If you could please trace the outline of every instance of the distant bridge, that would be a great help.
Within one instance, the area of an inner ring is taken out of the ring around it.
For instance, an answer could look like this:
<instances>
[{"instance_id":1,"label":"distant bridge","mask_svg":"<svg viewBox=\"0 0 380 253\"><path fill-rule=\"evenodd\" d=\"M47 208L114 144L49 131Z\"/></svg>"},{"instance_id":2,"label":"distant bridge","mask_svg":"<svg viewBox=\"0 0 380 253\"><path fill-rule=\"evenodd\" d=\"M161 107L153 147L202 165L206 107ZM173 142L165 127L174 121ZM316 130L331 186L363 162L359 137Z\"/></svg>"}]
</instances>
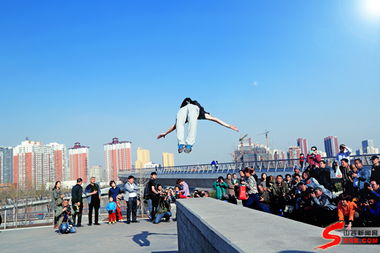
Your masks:
<instances>
[{"instance_id":1,"label":"distant bridge","mask_svg":"<svg viewBox=\"0 0 380 253\"><path fill-rule=\"evenodd\" d=\"M234 173L238 174L240 170L249 167L255 168L256 174L260 177L261 173L264 173L275 176L279 175L292 174L295 167L300 167L299 163L299 159L280 159L276 160L251 161L243 162L237 162L221 163L216 165L206 164L198 164L169 167L160 167L153 169L140 169L127 172L119 172L119 177L124 183L130 174L138 178L148 178L151 172L155 171L158 174L159 182L164 185L175 185L175 181L179 178L184 179L188 182L190 186L198 188L211 188L211 186L217 177L221 176L225 177L227 173ZM358 158L363 161L363 165L367 167L372 165L370 159L374 154L369 154L367 155L353 155L350 157L351 161ZM335 161L335 157L323 157L329 167L332 167L332 163ZM333 179L335 176L332 169L331 175Z\"/></svg>"}]
</instances>

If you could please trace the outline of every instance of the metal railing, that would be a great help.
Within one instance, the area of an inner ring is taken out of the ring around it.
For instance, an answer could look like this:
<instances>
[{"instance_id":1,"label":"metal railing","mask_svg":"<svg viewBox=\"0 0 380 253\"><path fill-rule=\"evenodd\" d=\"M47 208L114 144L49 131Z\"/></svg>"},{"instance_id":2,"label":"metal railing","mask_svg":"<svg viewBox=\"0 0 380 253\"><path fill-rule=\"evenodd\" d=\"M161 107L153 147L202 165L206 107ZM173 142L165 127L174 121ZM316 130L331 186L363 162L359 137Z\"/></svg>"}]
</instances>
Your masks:
<instances>
[{"instance_id":1,"label":"metal railing","mask_svg":"<svg viewBox=\"0 0 380 253\"><path fill-rule=\"evenodd\" d=\"M50 207L51 203L51 199L45 199L41 200L18 201L16 203L0 206L0 213L2 217L2 223L0 229L6 229L10 227L13 228L40 225L53 224L53 216L54 214ZM29 211L28 209L36 207L36 208L45 206L46 211ZM109 187L101 189L101 196L108 196ZM103 206L99 211L101 215L108 215L108 213ZM68 199L71 203L71 194L69 193L65 195L64 199ZM88 208L84 208L84 212L86 212ZM85 194L82 198L86 199Z\"/></svg>"},{"instance_id":2,"label":"metal railing","mask_svg":"<svg viewBox=\"0 0 380 253\"><path fill-rule=\"evenodd\" d=\"M203 164L189 165L169 167L162 167L156 169L157 173L162 175L169 174L198 174L221 173L237 173L241 169L248 167L255 168L256 172L260 173L267 172L289 172L293 170L296 166L300 168L299 159L279 159L277 160L249 161L245 162L238 162L220 163L215 165L209 164ZM358 158L362 160L364 166L370 166L371 164L370 158L375 154L371 154L369 155L353 155L349 157L351 161ZM326 161L328 167L332 167L333 162L335 161L335 157L324 157L322 159Z\"/></svg>"},{"instance_id":3,"label":"metal railing","mask_svg":"<svg viewBox=\"0 0 380 253\"><path fill-rule=\"evenodd\" d=\"M17 228L35 226L49 225L53 225L53 218L54 214L53 210L41 211L27 211L14 208L15 209L3 209L0 213L2 217L2 223L0 227L0 230L4 230L12 228ZM108 218L108 212L104 203L99 210L99 221L106 221ZM127 210L127 206L125 201L121 201L120 206L121 212L124 219L126 218ZM146 207L142 211L139 205L136 214L141 217L141 216L146 214ZM84 216L88 215L88 204L84 201L84 206L82 214ZM141 205L141 202L138 204Z\"/></svg>"}]
</instances>

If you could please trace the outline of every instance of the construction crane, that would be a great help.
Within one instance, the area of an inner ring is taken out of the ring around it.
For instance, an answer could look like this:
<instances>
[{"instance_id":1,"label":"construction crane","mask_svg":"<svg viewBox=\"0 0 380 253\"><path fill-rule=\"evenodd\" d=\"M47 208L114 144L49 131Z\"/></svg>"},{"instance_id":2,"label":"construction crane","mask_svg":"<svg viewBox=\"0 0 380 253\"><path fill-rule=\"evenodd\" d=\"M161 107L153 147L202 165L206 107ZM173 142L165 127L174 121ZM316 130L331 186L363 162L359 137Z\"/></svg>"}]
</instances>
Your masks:
<instances>
[{"instance_id":1,"label":"construction crane","mask_svg":"<svg viewBox=\"0 0 380 253\"><path fill-rule=\"evenodd\" d=\"M269 135L270 131L267 130L263 133L257 135L265 135L266 141L266 145L269 149Z\"/></svg>"},{"instance_id":2,"label":"construction crane","mask_svg":"<svg viewBox=\"0 0 380 253\"><path fill-rule=\"evenodd\" d=\"M243 162L244 162L244 143L243 143L245 138L249 135L247 134L246 133L243 137L239 138L240 146L240 161Z\"/></svg>"},{"instance_id":3,"label":"construction crane","mask_svg":"<svg viewBox=\"0 0 380 253\"><path fill-rule=\"evenodd\" d=\"M239 141L242 146L243 144L244 139L249 135L247 134L245 134L243 137L239 138Z\"/></svg>"}]
</instances>

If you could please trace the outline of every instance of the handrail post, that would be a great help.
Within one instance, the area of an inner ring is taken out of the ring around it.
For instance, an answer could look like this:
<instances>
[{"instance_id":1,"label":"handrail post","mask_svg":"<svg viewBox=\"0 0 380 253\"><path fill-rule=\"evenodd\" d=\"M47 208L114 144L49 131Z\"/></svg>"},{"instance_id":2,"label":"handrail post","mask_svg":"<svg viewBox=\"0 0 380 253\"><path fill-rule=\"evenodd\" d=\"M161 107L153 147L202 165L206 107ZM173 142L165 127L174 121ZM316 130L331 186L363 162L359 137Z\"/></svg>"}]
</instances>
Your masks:
<instances>
[{"instance_id":1,"label":"handrail post","mask_svg":"<svg viewBox=\"0 0 380 253\"><path fill-rule=\"evenodd\" d=\"M17 225L17 218L16 207L14 207L13 212L14 218L13 219L14 223L14 227L18 226ZM17 206L17 203L16 204Z\"/></svg>"},{"instance_id":2,"label":"handrail post","mask_svg":"<svg viewBox=\"0 0 380 253\"><path fill-rule=\"evenodd\" d=\"M7 209L5 209L4 216L4 230L6 230L7 216Z\"/></svg>"}]
</instances>

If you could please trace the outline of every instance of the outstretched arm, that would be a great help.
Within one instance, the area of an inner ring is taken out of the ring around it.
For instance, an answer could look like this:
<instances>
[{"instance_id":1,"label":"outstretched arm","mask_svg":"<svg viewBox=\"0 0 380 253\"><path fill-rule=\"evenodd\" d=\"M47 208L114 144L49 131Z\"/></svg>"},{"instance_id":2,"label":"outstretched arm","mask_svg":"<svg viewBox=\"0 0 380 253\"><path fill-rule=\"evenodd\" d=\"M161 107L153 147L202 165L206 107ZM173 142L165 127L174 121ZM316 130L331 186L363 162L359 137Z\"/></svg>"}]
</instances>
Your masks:
<instances>
[{"instance_id":1,"label":"outstretched arm","mask_svg":"<svg viewBox=\"0 0 380 253\"><path fill-rule=\"evenodd\" d=\"M215 117L210 115L211 114L205 114L205 118L208 120L215 122L223 126L231 129L238 132L239 131L237 127L226 123L219 119Z\"/></svg>"},{"instance_id":2,"label":"outstretched arm","mask_svg":"<svg viewBox=\"0 0 380 253\"><path fill-rule=\"evenodd\" d=\"M165 136L172 132L176 129L176 124L173 125L173 126L168 129L165 133L161 133L158 137L157 135L157 139L164 138L165 138Z\"/></svg>"}]
</instances>

